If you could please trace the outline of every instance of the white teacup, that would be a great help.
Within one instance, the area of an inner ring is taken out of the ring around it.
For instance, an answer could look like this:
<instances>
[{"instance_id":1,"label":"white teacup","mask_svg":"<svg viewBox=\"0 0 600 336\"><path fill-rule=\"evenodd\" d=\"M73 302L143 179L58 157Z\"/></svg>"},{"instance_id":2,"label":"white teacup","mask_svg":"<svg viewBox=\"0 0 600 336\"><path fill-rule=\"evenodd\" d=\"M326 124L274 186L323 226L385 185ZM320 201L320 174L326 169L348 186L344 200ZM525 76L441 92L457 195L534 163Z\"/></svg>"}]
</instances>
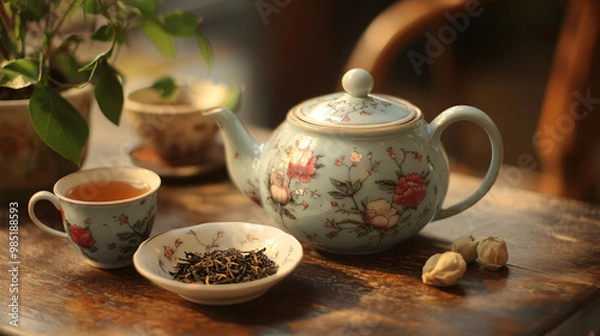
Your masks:
<instances>
[{"instance_id":1,"label":"white teacup","mask_svg":"<svg viewBox=\"0 0 600 336\"><path fill-rule=\"evenodd\" d=\"M80 254L84 256L89 264L98 268L107 269L124 267L132 264L132 256L141 242L148 238L154 222L157 206L157 192L161 183L160 177L152 171L135 167L105 167L79 171L66 176L55 183L53 193L46 191L39 191L31 197L28 206L29 215L34 224L49 233L68 239ZM39 220L34 211L35 204L42 200L50 201L61 213L64 231L53 229Z\"/></svg>"},{"instance_id":2,"label":"white teacup","mask_svg":"<svg viewBox=\"0 0 600 336\"><path fill-rule=\"evenodd\" d=\"M204 116L203 112L214 107L224 106L230 109L235 109L239 102L240 91L235 87L206 80L202 81L198 80L182 85L180 93L174 101L164 100L158 91L148 87L137 89L127 95L124 105L124 114L129 120L142 141L143 145L155 152L164 161L169 165L178 166L195 165L206 161L209 157L210 149L215 145L218 128L214 121Z\"/></svg>"}]
</instances>

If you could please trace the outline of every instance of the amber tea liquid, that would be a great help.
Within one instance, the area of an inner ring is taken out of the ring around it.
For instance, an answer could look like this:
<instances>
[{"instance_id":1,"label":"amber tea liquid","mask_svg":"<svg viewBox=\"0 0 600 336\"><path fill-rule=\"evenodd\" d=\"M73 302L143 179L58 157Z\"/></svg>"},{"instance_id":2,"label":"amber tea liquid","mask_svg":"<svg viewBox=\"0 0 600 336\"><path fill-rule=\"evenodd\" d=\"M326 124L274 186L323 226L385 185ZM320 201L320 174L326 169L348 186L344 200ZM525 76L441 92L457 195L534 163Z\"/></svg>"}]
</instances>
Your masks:
<instances>
[{"instance_id":1,"label":"amber tea liquid","mask_svg":"<svg viewBox=\"0 0 600 336\"><path fill-rule=\"evenodd\" d=\"M66 196L71 199L75 200L97 202L113 201L126 199L135 197L143 194L150 190L150 186L140 181L126 180L112 180L110 181L93 181L77 185L74 187L68 190Z\"/></svg>"}]
</instances>

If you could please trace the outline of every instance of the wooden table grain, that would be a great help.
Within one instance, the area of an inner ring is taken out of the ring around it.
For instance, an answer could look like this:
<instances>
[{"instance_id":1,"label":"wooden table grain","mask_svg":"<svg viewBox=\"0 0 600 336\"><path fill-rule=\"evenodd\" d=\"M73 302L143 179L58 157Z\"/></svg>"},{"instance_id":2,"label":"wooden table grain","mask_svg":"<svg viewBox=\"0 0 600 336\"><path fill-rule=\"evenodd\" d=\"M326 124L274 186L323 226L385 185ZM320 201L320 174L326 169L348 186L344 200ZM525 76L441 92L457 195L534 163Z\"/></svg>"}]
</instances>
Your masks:
<instances>
[{"instance_id":1,"label":"wooden table grain","mask_svg":"<svg viewBox=\"0 0 600 336\"><path fill-rule=\"evenodd\" d=\"M19 209L18 327L11 326L9 285L12 280L8 260L8 226L3 224L1 236L3 243L2 300L0 333L22 335L271 335L592 335L600 333L600 207L546 196L513 188L500 180L489 195L474 207L459 215L429 224L418 236L387 251L369 256L342 256L319 252L304 244L305 256L296 270L262 297L246 303L230 306L206 306L191 303L154 285L138 274L132 266L116 270L100 270L87 265L65 240L45 233L29 221L23 203ZM191 180L165 181L159 192L159 206L154 232L212 221L244 221L273 224L265 212L234 187L224 169ZM453 239L463 234L471 234L480 239L492 235L504 237L509 247L510 258L507 266L497 271L490 271L475 263L471 263L457 286L446 288L430 287L421 282L421 267L430 255L448 250ZM476 186L479 179L453 174L450 202L458 199ZM6 223L9 209L4 205L0 213Z\"/></svg>"}]
</instances>

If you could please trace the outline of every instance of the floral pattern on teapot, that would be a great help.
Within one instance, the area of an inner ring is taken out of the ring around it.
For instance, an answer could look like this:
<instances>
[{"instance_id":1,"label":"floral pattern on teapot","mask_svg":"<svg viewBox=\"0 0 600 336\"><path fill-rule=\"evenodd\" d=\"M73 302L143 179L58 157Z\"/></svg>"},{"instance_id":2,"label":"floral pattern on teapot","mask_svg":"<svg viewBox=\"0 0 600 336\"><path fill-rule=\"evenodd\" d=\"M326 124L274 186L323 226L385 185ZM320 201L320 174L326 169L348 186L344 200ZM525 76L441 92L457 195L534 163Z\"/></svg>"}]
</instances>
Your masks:
<instances>
[{"instance_id":1,"label":"floral pattern on teapot","mask_svg":"<svg viewBox=\"0 0 600 336\"><path fill-rule=\"evenodd\" d=\"M332 156L324 154L316 154L309 144L303 144L298 141L292 145L274 147L286 164L269 170L263 181L267 187L268 192L266 196L267 210L273 211L281 224L292 231L297 211L305 211L314 206L322 207L326 203L329 210L323 220L318 231L302 232L307 241L315 243L317 239L340 239L341 233L350 234L364 243L356 248L376 248L385 238L396 236L404 228L432 214L434 203L427 201L430 169L434 167L428 155L424 156L418 151L395 147L388 147L384 153L374 154L371 150L365 153L356 148L342 155ZM385 165L394 165L396 174L392 177L382 178L383 174L379 171ZM257 201L258 187L250 183L246 194ZM322 169L327 166L334 168L334 173L330 176L321 175ZM405 167L410 160L412 168L421 167L420 171L408 171ZM378 193L364 192L360 191L375 187ZM324 182L328 187L321 191ZM437 194L435 186L432 193Z\"/></svg>"}]
</instances>

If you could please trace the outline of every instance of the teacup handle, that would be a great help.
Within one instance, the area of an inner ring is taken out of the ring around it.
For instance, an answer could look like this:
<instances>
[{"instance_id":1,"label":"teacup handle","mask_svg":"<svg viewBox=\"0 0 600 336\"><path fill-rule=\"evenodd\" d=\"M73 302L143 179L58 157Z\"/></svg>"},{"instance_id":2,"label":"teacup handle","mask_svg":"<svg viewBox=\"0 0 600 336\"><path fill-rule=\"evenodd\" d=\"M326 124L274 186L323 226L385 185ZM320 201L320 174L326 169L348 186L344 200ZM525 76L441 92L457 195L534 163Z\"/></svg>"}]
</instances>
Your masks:
<instances>
[{"instance_id":1,"label":"teacup handle","mask_svg":"<svg viewBox=\"0 0 600 336\"><path fill-rule=\"evenodd\" d=\"M430 143L434 148L441 145L440 137L442 132L451 124L458 121L469 121L478 125L484 129L490 139L492 151L490 166L480 186L470 195L465 199L447 208L440 209L434 218L435 220L445 218L461 212L472 206L478 201L490 190L498 175L502 163L503 155L503 147L501 135L496 125L489 116L482 111L474 107L461 105L452 107L447 109L437 116L428 126Z\"/></svg>"},{"instance_id":2,"label":"teacup handle","mask_svg":"<svg viewBox=\"0 0 600 336\"><path fill-rule=\"evenodd\" d=\"M28 212L30 217L34 224L43 230L47 232L58 236L63 238L67 238L67 234L65 232L54 229L48 226L41 221L39 219L36 215L34 209L35 205L38 201L45 200L50 201L54 205L57 210L60 210L60 205L58 197L52 193L47 191L39 191L32 196L29 201L28 206Z\"/></svg>"}]
</instances>

